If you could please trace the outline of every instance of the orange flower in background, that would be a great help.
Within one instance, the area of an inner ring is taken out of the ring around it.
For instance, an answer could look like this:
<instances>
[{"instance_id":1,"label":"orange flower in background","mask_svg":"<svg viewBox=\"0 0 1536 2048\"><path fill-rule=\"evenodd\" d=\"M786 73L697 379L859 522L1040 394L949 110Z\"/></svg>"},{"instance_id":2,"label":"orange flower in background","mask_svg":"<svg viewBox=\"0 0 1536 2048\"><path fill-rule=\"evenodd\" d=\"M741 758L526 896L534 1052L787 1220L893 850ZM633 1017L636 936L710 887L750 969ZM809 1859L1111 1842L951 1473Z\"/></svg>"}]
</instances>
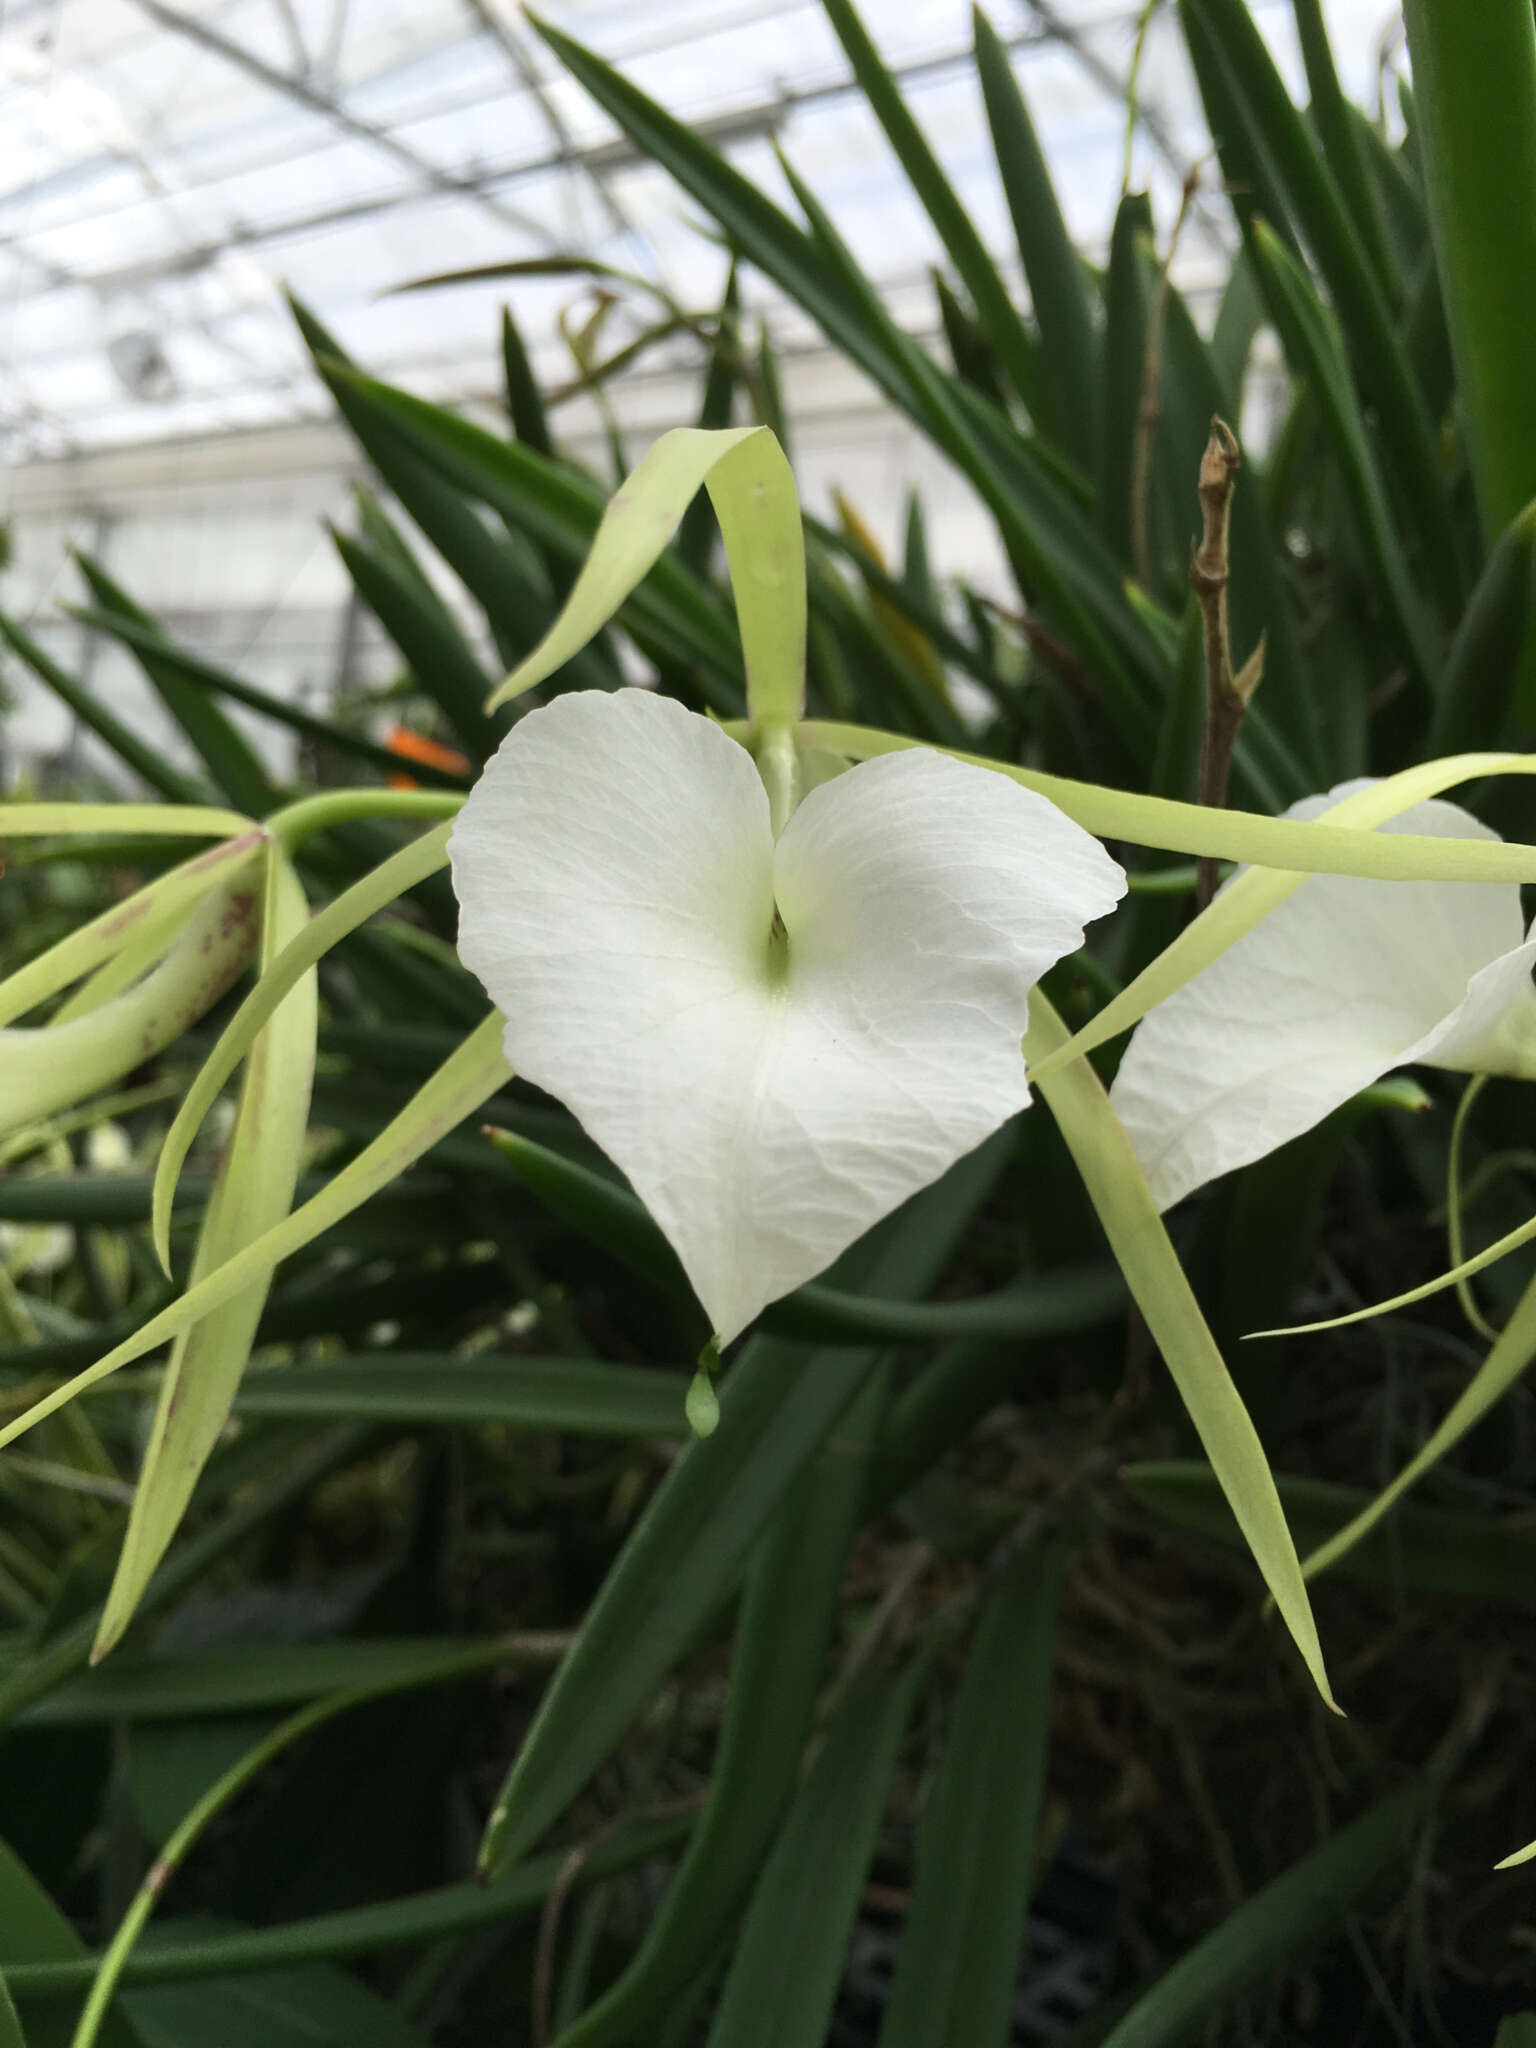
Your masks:
<instances>
[{"instance_id":1,"label":"orange flower in background","mask_svg":"<svg viewBox=\"0 0 1536 2048\"><path fill-rule=\"evenodd\" d=\"M387 750L405 760L442 769L446 772L462 774L469 772L471 764L462 752L397 723L386 733L383 743ZM414 789L420 786L413 776L403 771L389 775L389 787L397 789Z\"/></svg>"}]
</instances>

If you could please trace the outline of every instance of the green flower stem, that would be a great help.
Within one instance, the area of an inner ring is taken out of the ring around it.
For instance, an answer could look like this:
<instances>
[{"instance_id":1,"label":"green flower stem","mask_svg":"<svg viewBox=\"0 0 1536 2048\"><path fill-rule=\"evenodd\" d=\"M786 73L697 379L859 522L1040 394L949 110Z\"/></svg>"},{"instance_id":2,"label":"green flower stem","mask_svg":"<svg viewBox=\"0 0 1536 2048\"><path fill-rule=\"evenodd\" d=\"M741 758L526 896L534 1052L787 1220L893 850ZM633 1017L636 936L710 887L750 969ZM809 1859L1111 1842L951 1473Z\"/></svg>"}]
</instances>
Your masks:
<instances>
[{"instance_id":1,"label":"green flower stem","mask_svg":"<svg viewBox=\"0 0 1536 2048\"><path fill-rule=\"evenodd\" d=\"M1530 327L1524 287L1536 266L1536 29L1529 0L1407 0L1405 11L1437 263L1440 269L1472 466L1486 536L1491 542L1536 494L1536 379L1531 375Z\"/></svg>"},{"instance_id":2,"label":"green flower stem","mask_svg":"<svg viewBox=\"0 0 1536 2048\"><path fill-rule=\"evenodd\" d=\"M392 817L432 821L455 816L465 800L465 793L449 791L367 789L337 791L304 798L270 815L265 826L291 856L303 843L320 832L361 819Z\"/></svg>"},{"instance_id":3,"label":"green flower stem","mask_svg":"<svg viewBox=\"0 0 1536 2048\"><path fill-rule=\"evenodd\" d=\"M775 840L780 835L798 805L802 791L801 769L793 724L776 722L760 730L755 749L755 759L769 798L771 827Z\"/></svg>"},{"instance_id":4,"label":"green flower stem","mask_svg":"<svg viewBox=\"0 0 1536 2048\"><path fill-rule=\"evenodd\" d=\"M125 1966L145 1925L169 1882L207 1827L266 1766L307 1733L353 1708L413 1687L447 1682L521 1661L547 1661L564 1653L567 1638L512 1635L497 1643L447 1653L437 1668L416 1673L403 1683L399 1678L334 1694L300 1709L243 1754L190 1809L155 1860L100 1961L71 2040L71 2048L94 2048Z\"/></svg>"}]
</instances>

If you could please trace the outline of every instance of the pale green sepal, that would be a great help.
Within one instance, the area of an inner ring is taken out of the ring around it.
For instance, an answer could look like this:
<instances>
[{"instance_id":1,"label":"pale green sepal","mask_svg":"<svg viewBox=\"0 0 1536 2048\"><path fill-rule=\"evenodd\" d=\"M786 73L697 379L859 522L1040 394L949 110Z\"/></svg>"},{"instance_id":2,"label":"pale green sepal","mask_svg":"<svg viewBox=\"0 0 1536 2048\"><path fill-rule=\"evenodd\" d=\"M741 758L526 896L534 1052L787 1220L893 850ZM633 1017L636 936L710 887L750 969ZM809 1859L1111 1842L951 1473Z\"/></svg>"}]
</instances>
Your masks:
<instances>
[{"instance_id":1,"label":"pale green sepal","mask_svg":"<svg viewBox=\"0 0 1536 2048\"><path fill-rule=\"evenodd\" d=\"M1303 1577L1275 1484L1256 1432L1190 1288L1129 1141L1096 1074L1085 1060L1062 1067L1050 1056L1070 1041L1066 1026L1038 988L1032 993L1025 1056L1037 1064L1038 1086L1057 1121L1119 1265L1165 1361L1254 1558L1324 1701L1336 1710Z\"/></svg>"},{"instance_id":2,"label":"pale green sepal","mask_svg":"<svg viewBox=\"0 0 1536 2048\"><path fill-rule=\"evenodd\" d=\"M0 1135L37 1121L120 1078L163 1049L204 1014L234 981L251 953L259 926L259 879L242 874L211 887L159 964L141 982L87 1013L59 1025L0 1031ZM253 848L247 858L254 863L261 850Z\"/></svg>"},{"instance_id":3,"label":"pale green sepal","mask_svg":"<svg viewBox=\"0 0 1536 2048\"><path fill-rule=\"evenodd\" d=\"M195 1135L226 1082L290 988L341 939L395 899L445 865L451 821L438 826L395 853L315 915L295 924L290 939L269 959L258 982L224 1030L186 1094L160 1150L152 1196L152 1235L161 1266L170 1273L170 1220L176 1182Z\"/></svg>"},{"instance_id":4,"label":"pale green sepal","mask_svg":"<svg viewBox=\"0 0 1536 2048\"><path fill-rule=\"evenodd\" d=\"M1469 1258L1464 1259L1432 1279L1387 1300L1328 1319L1296 1325L1264 1329L1245 1333L1246 1338L1257 1339L1317 1334L1357 1324L1402 1310L1464 1281L1536 1239L1536 1217L1532 1217Z\"/></svg>"},{"instance_id":5,"label":"pale green sepal","mask_svg":"<svg viewBox=\"0 0 1536 2048\"><path fill-rule=\"evenodd\" d=\"M160 876L34 958L0 984L0 1025L6 1025L102 965L147 928L163 938L180 915L215 883L253 858L266 839L258 828L218 844Z\"/></svg>"},{"instance_id":6,"label":"pale green sepal","mask_svg":"<svg viewBox=\"0 0 1536 2048\"><path fill-rule=\"evenodd\" d=\"M801 750L828 749L857 761L922 747L993 771L1043 795L1086 830L1104 839L1126 841L1153 849L1305 875L1322 872L1385 880L1406 879L1536 883L1536 845L1514 841L1446 842L1419 835L1383 835L1340 823L1337 809L1326 823L1310 824L1233 809L1215 808L1106 788L1051 775L968 752L856 725L810 720L798 733ZM1489 776L1536 775L1536 756L1501 752L1451 755L1405 773L1423 780L1394 806L1398 811L1462 783ZM750 737L744 721L726 721L725 730L741 742Z\"/></svg>"},{"instance_id":7,"label":"pale green sepal","mask_svg":"<svg viewBox=\"0 0 1536 2048\"><path fill-rule=\"evenodd\" d=\"M47 802L0 803L0 838L119 834L224 838L242 835L255 828L256 821L239 813L212 807L170 805L163 803L109 803L87 804Z\"/></svg>"},{"instance_id":8,"label":"pale green sepal","mask_svg":"<svg viewBox=\"0 0 1536 2048\"><path fill-rule=\"evenodd\" d=\"M407 1171L426 1151L504 1085L511 1073L500 1051L502 1019L492 1012L478 1025L391 1122L312 1199L193 1286L102 1359L58 1387L0 1431L0 1449L113 1372L160 1347L348 1215L375 1193Z\"/></svg>"},{"instance_id":9,"label":"pale green sepal","mask_svg":"<svg viewBox=\"0 0 1536 2048\"><path fill-rule=\"evenodd\" d=\"M804 711L807 603L803 529L791 466L774 434L763 428L742 438L707 472L706 483L725 545L745 665L749 717L760 731L795 723Z\"/></svg>"},{"instance_id":10,"label":"pale green sepal","mask_svg":"<svg viewBox=\"0 0 1536 2048\"><path fill-rule=\"evenodd\" d=\"M1327 1569L1370 1532L1403 1494L1480 1421L1517 1381L1536 1353L1536 1282L1530 1282L1509 1321L1487 1357L1434 1432L1402 1471L1363 1512L1304 1560L1303 1570L1309 1578ZM1527 1226L1526 1236L1533 1234L1536 1226Z\"/></svg>"},{"instance_id":11,"label":"pale green sepal","mask_svg":"<svg viewBox=\"0 0 1536 2048\"><path fill-rule=\"evenodd\" d=\"M118 1642L173 1535L231 1408L270 1288L270 1267L201 1318L180 1331L171 1349L122 1547L92 1652L95 1662ZM287 993L250 1048L236 1119L201 1229L193 1266L194 1283L213 1273L289 1214L302 1160L315 1060L318 1013L317 977L312 966ZM269 854L263 940L263 964L271 964L302 933L310 918L303 888L287 856L273 843Z\"/></svg>"},{"instance_id":12,"label":"pale green sepal","mask_svg":"<svg viewBox=\"0 0 1536 2048\"><path fill-rule=\"evenodd\" d=\"M670 430L655 443L607 505L587 557L561 613L537 647L512 671L487 700L487 711L507 702L543 681L580 651L616 612L662 554L692 499L716 465L747 440L772 436L762 427L716 430L686 427Z\"/></svg>"}]
</instances>

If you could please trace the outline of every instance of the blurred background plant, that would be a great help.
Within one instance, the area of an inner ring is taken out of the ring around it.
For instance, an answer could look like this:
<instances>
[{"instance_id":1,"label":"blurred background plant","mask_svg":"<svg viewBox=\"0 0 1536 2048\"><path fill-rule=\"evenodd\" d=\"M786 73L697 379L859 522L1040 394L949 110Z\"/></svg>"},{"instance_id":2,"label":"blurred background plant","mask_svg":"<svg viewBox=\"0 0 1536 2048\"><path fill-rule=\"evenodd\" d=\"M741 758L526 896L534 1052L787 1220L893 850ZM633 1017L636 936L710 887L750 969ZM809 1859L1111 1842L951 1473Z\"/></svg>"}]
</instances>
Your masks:
<instances>
[{"instance_id":1,"label":"blurred background plant","mask_svg":"<svg viewBox=\"0 0 1536 2048\"><path fill-rule=\"evenodd\" d=\"M720 1434L681 1452L699 1313L569 1116L515 1082L287 1261L222 1361L234 1402L122 1648L89 1669L165 1367L136 1361L0 1455L0 1968L20 2016L0 2040L133 2042L938 2044L1522 2038L1536 1930L1499 1858L1532 1837L1533 1434L1521 1387L1315 1593L1346 1722L1328 1716L1260 1604L1256 1580L1047 1115L1028 1115L776 1313L733 1362ZM1166 797L1198 798L1206 671L1188 569L1198 463L1216 414L1243 435L1231 533L1231 639L1264 673L1232 763L1233 801L1266 812L1349 777L1533 736L1533 458L1510 249L1536 128L1529 11L1490 5L1484 44L1442 48L1447 8L1416 9L1412 56L1370 117L1344 96L1316 0L1294 0L1304 113L1241 0L1182 0L1176 17L1215 146L1154 206L1129 180L1101 263L1074 246L1007 40L978 15L969 67L1002 203L968 212L879 52L881 12L823 0L858 93L940 249L926 319L901 324L785 149L786 209L656 94L547 25L542 76L589 94L722 251L727 281L708 304L569 249L476 267L505 296L503 420L486 425L372 378L305 305L291 319L368 476L333 544L384 658L323 708L172 636L87 548L71 628L0 616L14 679L54 694L89 743L18 779L11 801L127 795L267 816L335 792L290 847L309 904L334 904L412 842L369 793L462 792L508 722L482 701L550 622L640 441L613 397L647 351L692 338L701 424L759 418L797 449L777 329L807 325L903 419L1007 576L943 574L923 497L809 515L810 711ZM1381 1299L1443 1268L1451 1090L1443 1078L1377 1090L1180 1213L1176 1240L1268 1449L1303 1554L1348 1520L1423 1444L1519 1300L1529 1261L1483 1275L1473 1322L1452 1296L1333 1337L1243 1347L1243 1331ZM99 1093L15 1130L0 1153L0 1398L8 1418L108 1352L170 1299L150 1230L154 1165L173 1114L243 990ZM319 965L318 1061L294 1170L301 1200L338 1185L485 1013L457 960L446 879L425 871L335 924ZM609 687L637 675L727 717L744 707L723 562L702 505L610 630L547 687ZM138 813L91 837L11 837L0 882L0 967L8 978L157 880L181 854ZM1195 876L1187 862L1116 847L1136 873L1128 910L1049 985L1068 1022L1085 1023L1188 919ZM1463 1206L1474 1243L1524 1220L1536 1138L1524 1090L1490 1084L1462 1133ZM194 1146L168 1227L181 1277L237 1118L221 1101ZM542 395L516 309L556 284L571 376ZM1187 236L1231 255L1199 318L1175 280ZM513 1757L513 1824L489 1884L472 1881L480 1832ZM92 680L106 649L132 659L159 725ZM596 404L600 462L567 453L559 406ZM401 317L464 286L441 262L392 302ZM1511 837L1531 838L1514 782L1473 798ZM107 1944L118 1992L75 2020ZM1467 113L1468 78L1497 81L1499 121Z\"/></svg>"}]
</instances>

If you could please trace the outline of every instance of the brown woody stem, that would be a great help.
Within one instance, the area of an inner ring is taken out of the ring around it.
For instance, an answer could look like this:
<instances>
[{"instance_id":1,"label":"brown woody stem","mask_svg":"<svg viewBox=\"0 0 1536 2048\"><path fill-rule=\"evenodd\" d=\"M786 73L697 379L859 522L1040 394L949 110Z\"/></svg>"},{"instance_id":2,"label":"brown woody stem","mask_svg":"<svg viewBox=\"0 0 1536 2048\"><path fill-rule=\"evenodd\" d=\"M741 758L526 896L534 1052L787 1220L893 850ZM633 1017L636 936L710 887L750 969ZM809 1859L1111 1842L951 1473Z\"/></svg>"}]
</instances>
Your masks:
<instances>
[{"instance_id":1,"label":"brown woody stem","mask_svg":"<svg viewBox=\"0 0 1536 2048\"><path fill-rule=\"evenodd\" d=\"M1199 803L1220 809L1226 805L1233 751L1251 698L1262 676L1264 646L1263 637L1236 675L1232 669L1227 607L1230 513L1241 449L1225 421L1216 416L1200 466L1198 487L1203 523L1201 538L1191 549L1190 582L1201 607L1206 685L1206 715L1199 776ZM1199 861L1195 902L1197 914L1209 904L1218 884L1219 864L1210 857Z\"/></svg>"}]
</instances>

